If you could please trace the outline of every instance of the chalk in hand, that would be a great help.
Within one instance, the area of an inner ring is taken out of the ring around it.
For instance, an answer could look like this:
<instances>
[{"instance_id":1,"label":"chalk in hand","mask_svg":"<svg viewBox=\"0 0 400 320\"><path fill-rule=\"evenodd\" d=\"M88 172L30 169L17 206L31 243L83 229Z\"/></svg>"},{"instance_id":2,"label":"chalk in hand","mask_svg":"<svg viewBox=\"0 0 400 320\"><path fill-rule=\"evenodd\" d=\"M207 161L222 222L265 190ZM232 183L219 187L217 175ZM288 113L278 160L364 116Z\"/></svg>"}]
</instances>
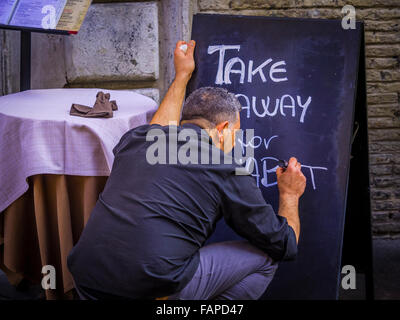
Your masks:
<instances>
[{"instance_id":1,"label":"chalk in hand","mask_svg":"<svg viewBox=\"0 0 400 320\"><path fill-rule=\"evenodd\" d=\"M288 165L288 162L285 160L283 160L279 159L278 162L278 166L282 168L287 169Z\"/></svg>"},{"instance_id":2,"label":"chalk in hand","mask_svg":"<svg viewBox=\"0 0 400 320\"><path fill-rule=\"evenodd\" d=\"M180 49L184 52L186 53L188 47L187 44L184 44L180 46Z\"/></svg>"}]
</instances>

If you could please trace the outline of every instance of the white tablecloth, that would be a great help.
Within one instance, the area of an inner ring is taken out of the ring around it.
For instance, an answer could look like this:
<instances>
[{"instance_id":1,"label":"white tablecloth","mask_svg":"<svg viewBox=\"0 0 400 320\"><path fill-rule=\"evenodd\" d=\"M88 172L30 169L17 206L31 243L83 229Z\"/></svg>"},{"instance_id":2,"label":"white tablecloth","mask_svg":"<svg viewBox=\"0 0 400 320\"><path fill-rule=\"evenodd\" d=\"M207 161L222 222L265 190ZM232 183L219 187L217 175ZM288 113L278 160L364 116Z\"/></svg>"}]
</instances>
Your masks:
<instances>
[{"instance_id":1,"label":"white tablecloth","mask_svg":"<svg viewBox=\"0 0 400 320\"><path fill-rule=\"evenodd\" d=\"M113 155L112 150L124 133L130 129L148 122L157 107L156 102L145 96L129 91L123 91L99 89L49 89L45 90L31 90L0 97L0 213L28 189L26 178L36 174L59 174L89 176L102 176L109 175L113 161ZM96 93L100 90L111 95L111 100L116 100L119 109L114 112L113 118L86 118L69 115L71 104L76 103L92 107L96 99Z\"/></svg>"}]
</instances>

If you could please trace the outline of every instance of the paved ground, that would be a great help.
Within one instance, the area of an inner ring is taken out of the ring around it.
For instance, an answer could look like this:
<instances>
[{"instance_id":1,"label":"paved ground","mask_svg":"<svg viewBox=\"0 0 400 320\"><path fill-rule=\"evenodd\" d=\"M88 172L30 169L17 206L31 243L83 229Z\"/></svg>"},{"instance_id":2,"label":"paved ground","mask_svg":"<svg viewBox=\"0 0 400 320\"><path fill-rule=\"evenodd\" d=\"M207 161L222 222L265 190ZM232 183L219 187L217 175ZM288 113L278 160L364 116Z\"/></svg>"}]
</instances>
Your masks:
<instances>
[{"instance_id":1,"label":"paved ground","mask_svg":"<svg viewBox=\"0 0 400 320\"><path fill-rule=\"evenodd\" d=\"M400 300L400 239L396 240L374 240L374 272L375 294L375 299L391 299ZM44 297L39 287L30 287L29 290L19 290L9 285L5 276L0 270L0 300L9 299L39 299ZM365 289L363 283L363 275L357 275L357 290L349 291L351 290L341 291L340 298L344 300L349 299L353 300L364 299L365 295Z\"/></svg>"},{"instance_id":2,"label":"paved ground","mask_svg":"<svg viewBox=\"0 0 400 320\"><path fill-rule=\"evenodd\" d=\"M374 273L375 295L375 299L393 299L400 300L400 239L395 240L374 240Z\"/></svg>"}]
</instances>

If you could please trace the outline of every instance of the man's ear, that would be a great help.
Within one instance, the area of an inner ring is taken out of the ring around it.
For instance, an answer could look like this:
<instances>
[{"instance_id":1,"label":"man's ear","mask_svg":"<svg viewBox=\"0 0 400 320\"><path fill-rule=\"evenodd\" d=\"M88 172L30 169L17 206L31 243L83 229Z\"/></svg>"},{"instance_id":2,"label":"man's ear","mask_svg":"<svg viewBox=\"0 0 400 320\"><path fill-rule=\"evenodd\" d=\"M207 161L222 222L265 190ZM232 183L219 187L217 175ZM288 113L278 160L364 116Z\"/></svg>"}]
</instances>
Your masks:
<instances>
[{"instance_id":1,"label":"man's ear","mask_svg":"<svg viewBox=\"0 0 400 320\"><path fill-rule=\"evenodd\" d=\"M229 122L227 121L224 121L220 122L220 123L216 125L216 130L217 128L218 132L222 134L222 132L223 130L228 128L229 126Z\"/></svg>"},{"instance_id":2,"label":"man's ear","mask_svg":"<svg viewBox=\"0 0 400 320\"><path fill-rule=\"evenodd\" d=\"M223 144L224 140L223 130L228 128L229 124L229 122L227 121L223 121L216 125L216 126L218 137L219 143L222 144Z\"/></svg>"}]
</instances>

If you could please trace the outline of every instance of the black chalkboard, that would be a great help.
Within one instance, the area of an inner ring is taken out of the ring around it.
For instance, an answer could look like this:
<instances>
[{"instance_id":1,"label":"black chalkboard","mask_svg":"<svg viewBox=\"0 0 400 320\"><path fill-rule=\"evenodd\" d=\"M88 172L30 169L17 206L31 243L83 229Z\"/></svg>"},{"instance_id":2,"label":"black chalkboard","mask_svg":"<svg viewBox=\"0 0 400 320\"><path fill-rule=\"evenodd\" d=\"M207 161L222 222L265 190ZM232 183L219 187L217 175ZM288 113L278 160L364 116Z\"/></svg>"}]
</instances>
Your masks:
<instances>
[{"instance_id":1,"label":"black chalkboard","mask_svg":"<svg viewBox=\"0 0 400 320\"><path fill-rule=\"evenodd\" d=\"M307 181L307 187L300 203L301 232L298 258L294 261L282 262L264 298L283 299L337 299L340 279L342 252L346 213L349 179L356 101L365 111L365 96L365 92L359 76L359 62L363 52L363 23L357 22L356 29L343 30L340 20L297 19L198 14L193 18L192 37L197 42L195 54L196 68L188 87L188 94L197 88L205 86L217 86L225 88L237 95L243 107L241 114L242 128L254 128L256 136L252 142L255 147L255 168L253 173L266 200L278 212L278 194L275 171L278 159L288 159L293 155L301 162ZM370 254L368 241L370 241L368 171L368 152L363 144L363 152L359 153L357 179L363 183L353 182L353 193L368 203L358 219L363 222L363 230L358 230L358 238L349 231L348 242L352 243L348 263L352 263L352 258L357 256L357 245L364 246L365 255L353 263L358 266L371 262L365 256ZM209 242L221 241L240 238L221 220ZM366 127L366 116L362 111L358 126ZM362 129L363 138L367 133ZM364 144L367 140L359 138ZM358 209L353 205L354 213ZM362 270L371 271L369 267Z\"/></svg>"}]
</instances>

